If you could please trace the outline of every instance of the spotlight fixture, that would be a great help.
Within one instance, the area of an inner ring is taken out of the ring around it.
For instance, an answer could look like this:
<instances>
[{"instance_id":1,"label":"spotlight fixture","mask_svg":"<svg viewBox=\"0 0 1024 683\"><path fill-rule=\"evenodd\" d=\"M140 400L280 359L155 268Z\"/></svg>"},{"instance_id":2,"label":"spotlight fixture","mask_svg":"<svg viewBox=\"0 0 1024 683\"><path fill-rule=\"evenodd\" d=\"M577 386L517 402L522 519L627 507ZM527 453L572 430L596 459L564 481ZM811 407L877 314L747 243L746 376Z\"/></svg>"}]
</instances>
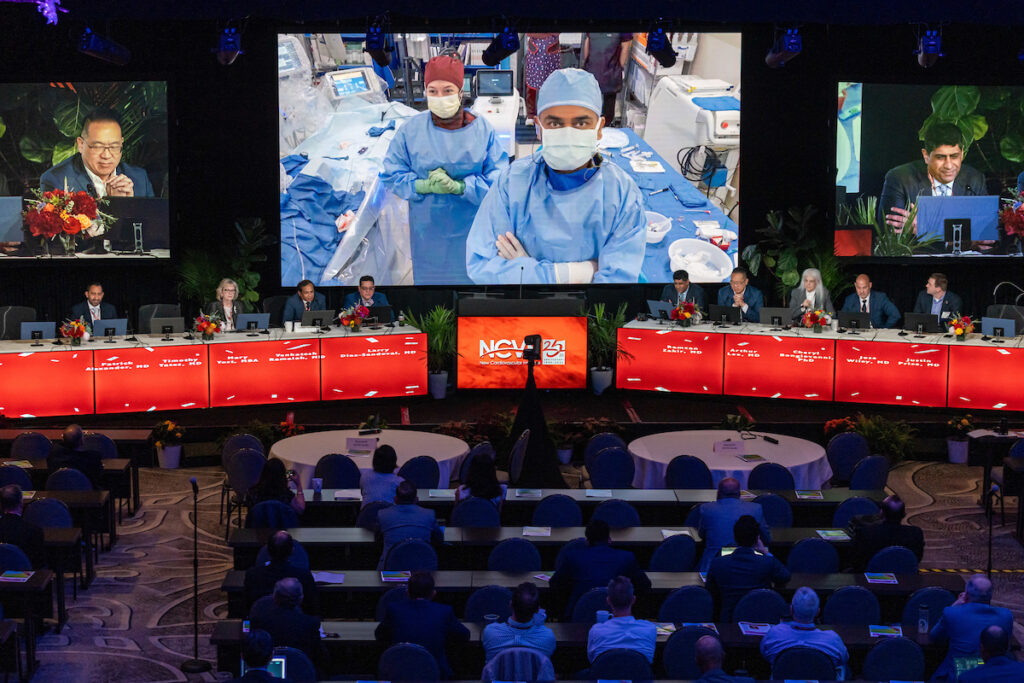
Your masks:
<instances>
[{"instance_id":1,"label":"spotlight fixture","mask_svg":"<svg viewBox=\"0 0 1024 683\"><path fill-rule=\"evenodd\" d=\"M131 60L131 54L128 48L106 37L99 35L87 27L81 35L78 42L78 51L98 59L120 66L126 65Z\"/></svg>"},{"instance_id":2,"label":"spotlight fixture","mask_svg":"<svg viewBox=\"0 0 1024 683\"><path fill-rule=\"evenodd\" d=\"M368 53L377 65L381 67L386 67L390 64L391 60L390 54L393 48L388 43L388 34L387 27L388 23L386 17L378 17L373 22L368 29L365 36L365 44L364 51Z\"/></svg>"},{"instance_id":3,"label":"spotlight fixture","mask_svg":"<svg viewBox=\"0 0 1024 683\"><path fill-rule=\"evenodd\" d=\"M36 5L38 12L44 16L47 24L56 25L58 21L58 13L67 13L67 10L60 5L60 0L0 0L0 2L21 3L32 3Z\"/></svg>"},{"instance_id":4,"label":"spotlight fixture","mask_svg":"<svg viewBox=\"0 0 1024 683\"><path fill-rule=\"evenodd\" d=\"M501 32L497 34L482 54L482 62L487 66L492 67L496 66L503 60L518 51L520 44L518 35L511 26L505 26Z\"/></svg>"},{"instance_id":5,"label":"spotlight fixture","mask_svg":"<svg viewBox=\"0 0 1024 683\"><path fill-rule=\"evenodd\" d=\"M765 58L766 65L771 68L780 68L802 52L802 37L797 27L787 29L780 33L776 28L776 36L773 45L768 52Z\"/></svg>"},{"instance_id":6,"label":"spotlight fixture","mask_svg":"<svg viewBox=\"0 0 1024 683\"><path fill-rule=\"evenodd\" d=\"M913 51L917 58L918 64L923 68L928 68L934 65L940 57L945 56L942 50L942 35L941 30L926 29L919 34L917 48Z\"/></svg>"},{"instance_id":7,"label":"spotlight fixture","mask_svg":"<svg viewBox=\"0 0 1024 683\"><path fill-rule=\"evenodd\" d=\"M229 27L222 30L219 35L217 47L213 50L219 63L226 66L232 64L244 52L241 48L241 33L237 28Z\"/></svg>"},{"instance_id":8,"label":"spotlight fixture","mask_svg":"<svg viewBox=\"0 0 1024 683\"><path fill-rule=\"evenodd\" d=\"M671 67L675 64L677 57L669 36L666 32L663 26L659 25L647 32L647 38L646 53L654 57L662 67L666 68Z\"/></svg>"}]
</instances>

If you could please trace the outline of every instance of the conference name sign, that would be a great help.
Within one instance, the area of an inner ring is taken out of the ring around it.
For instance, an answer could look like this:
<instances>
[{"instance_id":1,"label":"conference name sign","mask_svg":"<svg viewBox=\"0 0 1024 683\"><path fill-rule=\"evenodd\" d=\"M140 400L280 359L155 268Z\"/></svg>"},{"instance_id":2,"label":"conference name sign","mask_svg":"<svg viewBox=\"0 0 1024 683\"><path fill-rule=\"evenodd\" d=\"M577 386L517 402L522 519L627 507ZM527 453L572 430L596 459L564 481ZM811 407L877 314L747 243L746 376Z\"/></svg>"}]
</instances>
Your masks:
<instances>
[{"instance_id":1,"label":"conference name sign","mask_svg":"<svg viewBox=\"0 0 1024 683\"><path fill-rule=\"evenodd\" d=\"M539 388L584 388L586 384L586 319L582 317L518 317L510 316L480 317L467 316L458 318L458 388L522 388L525 384L529 363L523 356L526 335L538 334L542 337L541 356L535 367L535 380Z\"/></svg>"}]
</instances>

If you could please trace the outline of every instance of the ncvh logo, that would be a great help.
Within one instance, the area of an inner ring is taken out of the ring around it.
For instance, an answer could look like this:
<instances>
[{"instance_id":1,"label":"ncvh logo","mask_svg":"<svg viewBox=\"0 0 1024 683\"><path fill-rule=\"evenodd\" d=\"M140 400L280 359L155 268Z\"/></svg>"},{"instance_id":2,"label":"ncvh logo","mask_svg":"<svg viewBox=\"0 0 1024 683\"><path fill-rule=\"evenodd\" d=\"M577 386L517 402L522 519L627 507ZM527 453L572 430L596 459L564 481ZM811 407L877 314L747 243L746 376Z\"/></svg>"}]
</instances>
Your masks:
<instances>
[{"instance_id":1,"label":"ncvh logo","mask_svg":"<svg viewBox=\"0 0 1024 683\"><path fill-rule=\"evenodd\" d=\"M479 340L479 355L481 359L508 359L512 358L521 359L524 347L524 342L510 339L500 339L496 340ZM565 365L566 340L542 339L541 365Z\"/></svg>"}]
</instances>

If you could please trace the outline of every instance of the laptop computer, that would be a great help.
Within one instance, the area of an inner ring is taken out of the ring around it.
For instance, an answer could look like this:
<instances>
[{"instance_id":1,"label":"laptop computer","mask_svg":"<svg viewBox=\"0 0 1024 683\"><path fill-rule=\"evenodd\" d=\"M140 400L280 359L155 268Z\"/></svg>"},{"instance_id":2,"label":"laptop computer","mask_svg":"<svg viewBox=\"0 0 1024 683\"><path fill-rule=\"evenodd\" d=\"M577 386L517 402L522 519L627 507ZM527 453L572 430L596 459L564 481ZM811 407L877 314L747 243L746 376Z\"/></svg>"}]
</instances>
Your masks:
<instances>
[{"instance_id":1,"label":"laptop computer","mask_svg":"<svg viewBox=\"0 0 1024 683\"><path fill-rule=\"evenodd\" d=\"M918 198L917 235L921 238L936 237L944 242L951 243L956 240L955 231L960 230L961 250L968 250L971 241L999 240L998 222L999 196L965 196L937 197L924 195Z\"/></svg>"},{"instance_id":2,"label":"laptop computer","mask_svg":"<svg viewBox=\"0 0 1024 683\"><path fill-rule=\"evenodd\" d=\"M23 209L23 201L21 197L10 197L2 196L0 200L0 242L22 242L24 238L21 213Z\"/></svg>"},{"instance_id":3,"label":"laptop computer","mask_svg":"<svg viewBox=\"0 0 1024 683\"><path fill-rule=\"evenodd\" d=\"M982 317L981 321L983 335L993 337L1016 337L1015 320L1004 318Z\"/></svg>"},{"instance_id":4,"label":"laptop computer","mask_svg":"<svg viewBox=\"0 0 1024 683\"><path fill-rule=\"evenodd\" d=\"M652 300L647 300L647 305L650 313L654 318L665 319L669 318L671 312L676 306L673 304L668 302ZM661 315L663 311L665 315Z\"/></svg>"},{"instance_id":5,"label":"laptop computer","mask_svg":"<svg viewBox=\"0 0 1024 683\"><path fill-rule=\"evenodd\" d=\"M92 327L92 337L119 336L125 336L127 333L127 318L119 319L102 319L91 323Z\"/></svg>"},{"instance_id":6,"label":"laptop computer","mask_svg":"<svg viewBox=\"0 0 1024 683\"><path fill-rule=\"evenodd\" d=\"M109 240L114 251L134 251L136 247L135 236L135 224L141 224L142 249L169 249L169 202L166 198L143 197L108 197L108 203L102 210L118 219L104 237Z\"/></svg>"},{"instance_id":7,"label":"laptop computer","mask_svg":"<svg viewBox=\"0 0 1024 683\"><path fill-rule=\"evenodd\" d=\"M282 679L286 678L286 658L283 656L274 656L266 668L271 677L277 679ZM248 670L243 658L241 665L241 675L244 676Z\"/></svg>"},{"instance_id":8,"label":"laptop computer","mask_svg":"<svg viewBox=\"0 0 1024 683\"><path fill-rule=\"evenodd\" d=\"M369 315L368 317L376 319L377 322L381 324L387 324L393 322L394 318L393 307L389 305L382 305L380 306L373 306L369 308Z\"/></svg>"},{"instance_id":9,"label":"laptop computer","mask_svg":"<svg viewBox=\"0 0 1024 683\"><path fill-rule=\"evenodd\" d=\"M759 312L759 323L765 325L770 325L778 327L789 325L792 321L792 316L789 308L775 307L762 307Z\"/></svg>"},{"instance_id":10,"label":"laptop computer","mask_svg":"<svg viewBox=\"0 0 1024 683\"><path fill-rule=\"evenodd\" d=\"M268 329L269 325L270 313L244 313L238 315L235 325L235 332L244 332L250 330L250 323L255 324L251 329L260 330Z\"/></svg>"}]
</instances>

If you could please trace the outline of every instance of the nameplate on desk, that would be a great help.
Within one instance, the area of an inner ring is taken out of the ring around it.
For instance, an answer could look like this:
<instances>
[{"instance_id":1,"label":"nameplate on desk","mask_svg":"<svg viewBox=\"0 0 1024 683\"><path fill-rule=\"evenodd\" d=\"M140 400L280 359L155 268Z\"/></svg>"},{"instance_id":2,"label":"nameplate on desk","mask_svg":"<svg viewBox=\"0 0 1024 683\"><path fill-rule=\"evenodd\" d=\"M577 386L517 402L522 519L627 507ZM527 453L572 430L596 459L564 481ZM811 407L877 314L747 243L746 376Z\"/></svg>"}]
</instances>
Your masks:
<instances>
[{"instance_id":1,"label":"nameplate on desk","mask_svg":"<svg viewBox=\"0 0 1024 683\"><path fill-rule=\"evenodd\" d=\"M890 584L895 585L899 583L894 573L878 573L866 572L864 575L869 584Z\"/></svg>"},{"instance_id":2,"label":"nameplate on desk","mask_svg":"<svg viewBox=\"0 0 1024 683\"><path fill-rule=\"evenodd\" d=\"M740 455L744 453L745 447L744 441L740 440L736 441L732 440L723 440L719 441L716 441L713 446L713 452L717 454L721 454L725 455L729 454L736 455Z\"/></svg>"},{"instance_id":3,"label":"nameplate on desk","mask_svg":"<svg viewBox=\"0 0 1024 683\"><path fill-rule=\"evenodd\" d=\"M373 454L377 447L378 438L374 437L348 437L346 440L346 454L353 456L369 456Z\"/></svg>"},{"instance_id":4,"label":"nameplate on desk","mask_svg":"<svg viewBox=\"0 0 1024 683\"><path fill-rule=\"evenodd\" d=\"M32 469L32 463L28 460L21 460L10 460L2 461L2 464L21 468L24 469Z\"/></svg>"},{"instance_id":5,"label":"nameplate on desk","mask_svg":"<svg viewBox=\"0 0 1024 683\"><path fill-rule=\"evenodd\" d=\"M36 493L34 490L23 490L22 495L23 501L28 501L34 498Z\"/></svg>"},{"instance_id":6,"label":"nameplate on desk","mask_svg":"<svg viewBox=\"0 0 1024 683\"><path fill-rule=\"evenodd\" d=\"M705 628L712 631L717 634L719 633L717 627L714 623L708 622L698 623L700 622L685 622L680 625L684 628L691 627L701 628Z\"/></svg>"},{"instance_id":7,"label":"nameplate on desk","mask_svg":"<svg viewBox=\"0 0 1024 683\"><path fill-rule=\"evenodd\" d=\"M428 494L429 498L446 499L455 500L455 490L451 489L429 489Z\"/></svg>"},{"instance_id":8,"label":"nameplate on desk","mask_svg":"<svg viewBox=\"0 0 1024 683\"><path fill-rule=\"evenodd\" d=\"M547 537L551 537L551 527L525 526L522 531L522 536Z\"/></svg>"},{"instance_id":9,"label":"nameplate on desk","mask_svg":"<svg viewBox=\"0 0 1024 683\"><path fill-rule=\"evenodd\" d=\"M898 624L891 625L868 625L870 637L900 637L903 635L902 630L902 626Z\"/></svg>"},{"instance_id":10,"label":"nameplate on desk","mask_svg":"<svg viewBox=\"0 0 1024 683\"><path fill-rule=\"evenodd\" d=\"M823 539L829 541L843 541L850 540L849 535L844 531L840 529L820 529L815 532Z\"/></svg>"},{"instance_id":11,"label":"nameplate on desk","mask_svg":"<svg viewBox=\"0 0 1024 683\"><path fill-rule=\"evenodd\" d=\"M382 582L408 582L411 576L411 571L407 570L402 570L398 571L381 571L381 578Z\"/></svg>"},{"instance_id":12,"label":"nameplate on desk","mask_svg":"<svg viewBox=\"0 0 1024 683\"><path fill-rule=\"evenodd\" d=\"M763 462L767 460L763 456L756 454L736 454L736 457L744 462Z\"/></svg>"},{"instance_id":13,"label":"nameplate on desk","mask_svg":"<svg viewBox=\"0 0 1024 683\"><path fill-rule=\"evenodd\" d=\"M796 490L795 494L798 500L822 500L824 499L822 491L818 490Z\"/></svg>"},{"instance_id":14,"label":"nameplate on desk","mask_svg":"<svg viewBox=\"0 0 1024 683\"><path fill-rule=\"evenodd\" d=\"M676 631L676 627L674 623L666 622L660 622L656 623L657 631L657 636L668 636Z\"/></svg>"},{"instance_id":15,"label":"nameplate on desk","mask_svg":"<svg viewBox=\"0 0 1024 683\"><path fill-rule=\"evenodd\" d=\"M738 624L742 634L746 636L764 636L770 629L772 624L766 623L740 621Z\"/></svg>"},{"instance_id":16,"label":"nameplate on desk","mask_svg":"<svg viewBox=\"0 0 1024 683\"><path fill-rule=\"evenodd\" d=\"M350 500L357 501L361 500L361 491L358 489L338 489L334 491L334 500Z\"/></svg>"},{"instance_id":17,"label":"nameplate on desk","mask_svg":"<svg viewBox=\"0 0 1024 683\"><path fill-rule=\"evenodd\" d=\"M552 576L551 574L541 573L543 574L538 574L532 577L545 582L549 582Z\"/></svg>"}]
</instances>

